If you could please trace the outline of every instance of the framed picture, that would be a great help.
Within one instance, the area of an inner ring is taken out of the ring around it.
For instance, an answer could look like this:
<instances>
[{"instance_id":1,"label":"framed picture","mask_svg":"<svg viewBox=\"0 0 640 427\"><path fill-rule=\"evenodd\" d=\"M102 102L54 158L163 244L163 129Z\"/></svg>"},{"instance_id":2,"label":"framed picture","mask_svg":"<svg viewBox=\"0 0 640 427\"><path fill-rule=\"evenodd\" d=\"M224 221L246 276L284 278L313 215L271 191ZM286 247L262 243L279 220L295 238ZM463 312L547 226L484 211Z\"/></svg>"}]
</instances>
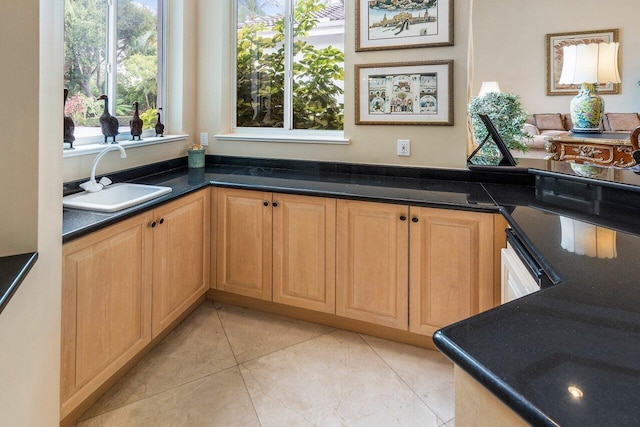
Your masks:
<instances>
[{"instance_id":1,"label":"framed picture","mask_svg":"<svg viewBox=\"0 0 640 427\"><path fill-rule=\"evenodd\" d=\"M453 0L405 0L401 1L375 0L356 0L356 51L367 51L391 49L413 48L454 45L454 29L453 22Z\"/></svg>"},{"instance_id":2,"label":"framed picture","mask_svg":"<svg viewBox=\"0 0 640 427\"><path fill-rule=\"evenodd\" d=\"M563 60L563 47L570 45L585 44L605 42L619 42L619 29L608 29L606 30L600 30L580 32L575 32L548 34L546 36L546 71L547 79L546 83L547 95L575 95L578 93L579 85L558 84L562 70ZM603 94L615 94L619 93L619 84L614 84L598 85L598 93Z\"/></svg>"},{"instance_id":3,"label":"framed picture","mask_svg":"<svg viewBox=\"0 0 640 427\"><path fill-rule=\"evenodd\" d=\"M439 61L430 61L386 64L355 65L356 95L356 124L407 125L453 125L453 60L441 60Z\"/></svg>"}]
</instances>

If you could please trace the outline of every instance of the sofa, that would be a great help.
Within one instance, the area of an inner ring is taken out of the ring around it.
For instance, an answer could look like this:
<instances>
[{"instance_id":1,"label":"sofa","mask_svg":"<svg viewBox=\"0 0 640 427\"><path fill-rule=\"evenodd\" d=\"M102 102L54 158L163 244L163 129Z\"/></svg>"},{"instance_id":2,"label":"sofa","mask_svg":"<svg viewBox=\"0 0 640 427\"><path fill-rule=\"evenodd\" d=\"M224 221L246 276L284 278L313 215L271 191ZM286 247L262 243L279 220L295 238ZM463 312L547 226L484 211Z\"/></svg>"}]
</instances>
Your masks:
<instances>
[{"instance_id":1,"label":"sofa","mask_svg":"<svg viewBox=\"0 0 640 427\"><path fill-rule=\"evenodd\" d=\"M529 115L522 130L530 135L534 138L525 141L529 148L528 153L516 152L515 155L519 157L540 158L546 157L547 153L545 146L550 137L557 136L568 135L573 127L570 114L551 113ZM601 121L600 128L605 132L612 132L629 133L634 129L640 125L640 115L637 113L604 113Z\"/></svg>"}]
</instances>

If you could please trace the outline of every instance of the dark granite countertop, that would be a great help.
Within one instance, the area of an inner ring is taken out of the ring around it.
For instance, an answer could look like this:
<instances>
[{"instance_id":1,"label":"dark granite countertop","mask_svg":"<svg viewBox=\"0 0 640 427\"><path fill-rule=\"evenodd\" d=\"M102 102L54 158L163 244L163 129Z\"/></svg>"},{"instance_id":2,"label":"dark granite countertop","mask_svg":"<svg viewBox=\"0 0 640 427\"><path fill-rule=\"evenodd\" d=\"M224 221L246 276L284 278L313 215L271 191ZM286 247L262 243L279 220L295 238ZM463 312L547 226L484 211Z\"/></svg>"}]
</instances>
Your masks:
<instances>
[{"instance_id":1,"label":"dark granite countertop","mask_svg":"<svg viewBox=\"0 0 640 427\"><path fill-rule=\"evenodd\" d=\"M316 168L301 170L273 167L231 165L225 164L209 164L203 169L191 170L182 165L167 171L137 178L129 181L172 187L172 193L136 206L113 213L104 213L65 208L63 212L63 242L67 242L196 190L212 185L216 186L350 199L478 211L498 212L498 208L479 182L450 179L454 177L469 178L465 171L460 171L461 177L443 169L442 173L447 179L406 177L373 174L374 168L366 173L350 173L320 170ZM114 182L123 182L116 174L110 174ZM71 189L77 186L67 185Z\"/></svg>"},{"instance_id":2,"label":"dark granite countertop","mask_svg":"<svg viewBox=\"0 0 640 427\"><path fill-rule=\"evenodd\" d=\"M559 284L442 329L435 334L434 341L439 349L525 419L534 425L582 426L587 425L636 425L640 419L640 363L640 290L634 270L640 251L640 235L636 219L640 211L630 206L620 206L616 212L617 220L612 220L614 207L599 199L608 199L598 194L589 200L581 200L561 194L552 197L541 189L538 181L538 188L493 184L484 184L485 189L503 209L507 219L545 270L558 279ZM604 233L610 244L595 256L582 255L571 245L572 231L577 226L595 233ZM569 386L582 390L583 396L575 399L569 392Z\"/></svg>"},{"instance_id":3,"label":"dark granite countertop","mask_svg":"<svg viewBox=\"0 0 640 427\"><path fill-rule=\"evenodd\" d=\"M501 211L521 239L556 285L442 329L434 335L434 342L444 353L525 419L535 425L633 425L640 421L640 364L640 291L632 269L640 249L640 226L636 219L640 211L640 177L630 172L610 171L604 176L587 179L559 162L523 161L526 178L520 171L490 173L425 169L373 167L324 163L230 158L222 164L209 158L205 170L191 171L182 165L129 180L173 187L171 194L139 206L112 214L101 214L64 209L63 241L68 241L184 194L213 184L217 186L491 212ZM615 256L611 258L590 257L563 249L563 224L597 226L609 233L615 233ZM583 391L582 398L572 398L568 391L570 385ZM77 185L73 183L64 188L71 192Z\"/></svg>"},{"instance_id":4,"label":"dark granite countertop","mask_svg":"<svg viewBox=\"0 0 640 427\"><path fill-rule=\"evenodd\" d=\"M37 252L28 253L9 256L0 257L0 313L3 311L13 295L37 260L38 256Z\"/></svg>"}]
</instances>

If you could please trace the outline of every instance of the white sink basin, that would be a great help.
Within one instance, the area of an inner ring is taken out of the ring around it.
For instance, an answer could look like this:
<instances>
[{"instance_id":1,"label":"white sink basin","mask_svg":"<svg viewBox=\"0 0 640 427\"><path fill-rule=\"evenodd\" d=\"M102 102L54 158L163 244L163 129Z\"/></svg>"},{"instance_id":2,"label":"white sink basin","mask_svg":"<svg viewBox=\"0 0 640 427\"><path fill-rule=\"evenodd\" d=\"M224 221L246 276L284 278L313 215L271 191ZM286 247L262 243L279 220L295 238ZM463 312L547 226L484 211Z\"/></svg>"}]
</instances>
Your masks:
<instances>
[{"instance_id":1,"label":"white sink basin","mask_svg":"<svg viewBox=\"0 0 640 427\"><path fill-rule=\"evenodd\" d=\"M113 212L133 206L161 196L172 191L170 187L125 183L120 183L111 185L98 192L83 192L63 197L63 205L64 207L104 212Z\"/></svg>"}]
</instances>

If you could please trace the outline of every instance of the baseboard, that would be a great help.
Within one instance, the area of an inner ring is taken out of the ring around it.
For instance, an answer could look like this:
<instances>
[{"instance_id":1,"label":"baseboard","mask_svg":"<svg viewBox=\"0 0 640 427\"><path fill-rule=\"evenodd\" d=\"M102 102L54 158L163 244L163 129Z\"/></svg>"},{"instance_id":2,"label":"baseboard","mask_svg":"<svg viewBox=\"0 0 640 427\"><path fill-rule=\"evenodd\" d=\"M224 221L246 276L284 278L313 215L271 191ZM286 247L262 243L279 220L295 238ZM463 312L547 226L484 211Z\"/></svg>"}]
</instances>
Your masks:
<instances>
[{"instance_id":1,"label":"baseboard","mask_svg":"<svg viewBox=\"0 0 640 427\"><path fill-rule=\"evenodd\" d=\"M431 337L427 336L347 318L331 314L304 309L229 293L213 289L207 291L207 299L218 302L289 317L349 331L373 336L393 341L438 351Z\"/></svg>"}]
</instances>

